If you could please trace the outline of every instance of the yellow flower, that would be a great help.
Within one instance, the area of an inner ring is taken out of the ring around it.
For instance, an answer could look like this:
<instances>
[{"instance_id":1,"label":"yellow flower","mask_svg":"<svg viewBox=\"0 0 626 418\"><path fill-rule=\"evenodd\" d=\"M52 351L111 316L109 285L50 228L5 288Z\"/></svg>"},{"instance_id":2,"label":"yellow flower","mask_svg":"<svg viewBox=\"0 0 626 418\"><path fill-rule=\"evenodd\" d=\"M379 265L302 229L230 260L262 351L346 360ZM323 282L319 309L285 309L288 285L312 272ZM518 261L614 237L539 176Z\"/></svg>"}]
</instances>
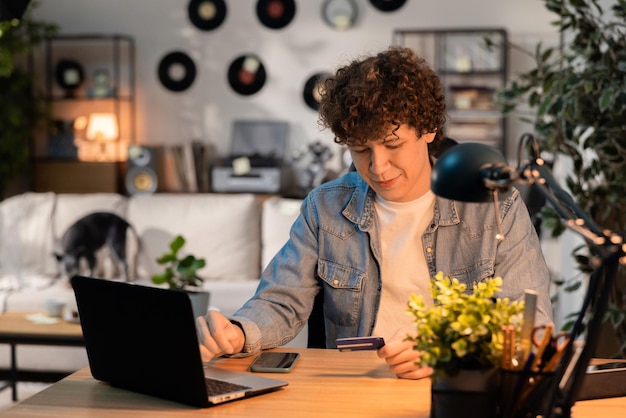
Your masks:
<instances>
[{"instance_id":1,"label":"yellow flower","mask_svg":"<svg viewBox=\"0 0 626 418\"><path fill-rule=\"evenodd\" d=\"M493 298L502 287L502 277L488 278L472 286L473 293L466 293L467 286L456 279L444 276L443 272L439 272L431 280L431 293L434 304L426 304L422 296L410 295L407 312L412 315L416 328L417 336L407 338L414 343L414 348L422 353L418 364L433 367L436 376L443 374L453 374L464 368L476 368L496 366L500 363L502 353L503 339L501 329L502 325L519 324L524 302L512 302L508 299Z\"/></svg>"}]
</instances>

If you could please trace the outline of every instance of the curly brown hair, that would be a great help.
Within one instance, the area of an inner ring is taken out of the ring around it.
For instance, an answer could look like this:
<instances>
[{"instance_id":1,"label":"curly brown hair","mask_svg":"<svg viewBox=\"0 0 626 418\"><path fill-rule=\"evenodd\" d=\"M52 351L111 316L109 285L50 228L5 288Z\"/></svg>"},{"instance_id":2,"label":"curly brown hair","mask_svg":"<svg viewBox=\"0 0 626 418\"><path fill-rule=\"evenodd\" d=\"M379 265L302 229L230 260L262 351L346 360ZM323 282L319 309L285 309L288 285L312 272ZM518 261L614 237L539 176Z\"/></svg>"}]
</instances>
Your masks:
<instances>
[{"instance_id":1,"label":"curly brown hair","mask_svg":"<svg viewBox=\"0 0 626 418\"><path fill-rule=\"evenodd\" d=\"M359 60L355 60L336 71L335 75L327 78L320 89L321 97L319 112L319 123L322 128L330 128L335 136L334 141L339 144L352 145L361 145L372 139L382 139L388 135L390 125L398 127L402 124L407 124L415 129L419 136L429 133L436 132L435 140L429 145L430 154L434 153L443 137L443 128L446 121L446 105L441 80L424 59L418 56L412 49L392 46L386 50Z\"/></svg>"}]
</instances>

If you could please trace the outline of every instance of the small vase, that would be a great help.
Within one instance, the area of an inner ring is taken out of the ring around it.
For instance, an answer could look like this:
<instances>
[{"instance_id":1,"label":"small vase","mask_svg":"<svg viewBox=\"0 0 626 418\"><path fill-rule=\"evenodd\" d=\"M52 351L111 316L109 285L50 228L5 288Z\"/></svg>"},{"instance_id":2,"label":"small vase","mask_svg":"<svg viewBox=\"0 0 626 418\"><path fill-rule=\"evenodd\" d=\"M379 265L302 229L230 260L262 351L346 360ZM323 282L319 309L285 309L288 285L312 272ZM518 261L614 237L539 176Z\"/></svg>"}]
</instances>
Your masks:
<instances>
[{"instance_id":1,"label":"small vase","mask_svg":"<svg viewBox=\"0 0 626 418\"><path fill-rule=\"evenodd\" d=\"M201 316L205 316L208 310L209 305L210 293L205 291L186 291L191 301L194 318Z\"/></svg>"},{"instance_id":2,"label":"small vase","mask_svg":"<svg viewBox=\"0 0 626 418\"><path fill-rule=\"evenodd\" d=\"M489 369L467 370L462 370L454 376L442 376L432 381L431 411L430 418L496 418L498 411L498 387L499 369L494 367Z\"/></svg>"}]
</instances>

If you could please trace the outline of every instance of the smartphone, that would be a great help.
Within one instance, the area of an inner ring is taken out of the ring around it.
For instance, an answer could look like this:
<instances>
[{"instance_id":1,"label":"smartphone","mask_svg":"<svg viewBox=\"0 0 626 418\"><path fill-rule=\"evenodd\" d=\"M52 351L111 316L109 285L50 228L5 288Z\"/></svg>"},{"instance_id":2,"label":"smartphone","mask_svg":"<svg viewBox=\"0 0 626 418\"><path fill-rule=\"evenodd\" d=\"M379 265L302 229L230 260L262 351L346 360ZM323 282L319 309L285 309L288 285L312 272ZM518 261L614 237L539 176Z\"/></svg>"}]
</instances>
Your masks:
<instances>
[{"instance_id":1,"label":"smartphone","mask_svg":"<svg viewBox=\"0 0 626 418\"><path fill-rule=\"evenodd\" d=\"M358 337L340 338L336 339L336 344L339 351L346 351L369 350L377 350L385 345L384 338L379 336L369 336L365 337Z\"/></svg>"},{"instance_id":2,"label":"smartphone","mask_svg":"<svg viewBox=\"0 0 626 418\"><path fill-rule=\"evenodd\" d=\"M609 362L607 363L597 364L593 365L589 365L587 368L587 372L598 372L610 370L620 370L618 369L625 370L626 368L626 362Z\"/></svg>"},{"instance_id":3,"label":"smartphone","mask_svg":"<svg viewBox=\"0 0 626 418\"><path fill-rule=\"evenodd\" d=\"M261 372L284 373L290 372L294 366L299 357L299 353L291 352L263 352L249 365L249 370L253 372Z\"/></svg>"}]
</instances>

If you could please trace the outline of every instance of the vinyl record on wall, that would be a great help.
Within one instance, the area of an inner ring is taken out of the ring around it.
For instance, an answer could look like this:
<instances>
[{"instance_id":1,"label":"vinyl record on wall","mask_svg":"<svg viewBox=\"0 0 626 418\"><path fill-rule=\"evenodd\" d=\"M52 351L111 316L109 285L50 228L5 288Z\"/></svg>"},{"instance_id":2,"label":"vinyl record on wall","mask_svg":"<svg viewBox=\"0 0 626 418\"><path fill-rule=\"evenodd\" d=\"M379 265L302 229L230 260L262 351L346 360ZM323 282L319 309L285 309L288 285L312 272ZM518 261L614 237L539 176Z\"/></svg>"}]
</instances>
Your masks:
<instances>
[{"instance_id":1,"label":"vinyl record on wall","mask_svg":"<svg viewBox=\"0 0 626 418\"><path fill-rule=\"evenodd\" d=\"M199 29L205 31L210 31L215 29L223 23L226 17L227 12L227 8L224 0L190 0L188 7L188 17L192 24Z\"/></svg>"},{"instance_id":2,"label":"vinyl record on wall","mask_svg":"<svg viewBox=\"0 0 626 418\"><path fill-rule=\"evenodd\" d=\"M256 55L252 54L247 54L237 57L230 65L228 71L228 81L232 89L236 92L242 95L251 95L256 93L264 86L266 79L266 73L264 65Z\"/></svg>"},{"instance_id":3,"label":"vinyl record on wall","mask_svg":"<svg viewBox=\"0 0 626 418\"><path fill-rule=\"evenodd\" d=\"M308 107L315 111L319 110L320 100L320 88L322 87L322 83L329 74L327 73L316 73L309 78L306 82L303 91L303 98Z\"/></svg>"},{"instance_id":4,"label":"vinyl record on wall","mask_svg":"<svg viewBox=\"0 0 626 418\"><path fill-rule=\"evenodd\" d=\"M55 68L55 79L58 85L64 89L67 97L70 98L75 96L75 92L82 84L84 80L84 70L80 63L74 60L64 59L58 61Z\"/></svg>"},{"instance_id":5,"label":"vinyl record on wall","mask_svg":"<svg viewBox=\"0 0 626 418\"><path fill-rule=\"evenodd\" d=\"M354 25L358 15L358 8L356 3L352 0L326 0L322 6L322 17L325 23L334 29L343 30L349 29Z\"/></svg>"},{"instance_id":6,"label":"vinyl record on wall","mask_svg":"<svg viewBox=\"0 0 626 418\"><path fill-rule=\"evenodd\" d=\"M258 0L256 10L257 15L261 23L265 26L272 29L280 29L285 27L293 20L295 13L296 5L294 0Z\"/></svg>"},{"instance_id":7,"label":"vinyl record on wall","mask_svg":"<svg viewBox=\"0 0 626 418\"><path fill-rule=\"evenodd\" d=\"M181 51L174 51L165 55L161 60L158 66L158 77L162 85L170 91L179 92L186 90L193 84L196 76L196 67L194 61L185 53Z\"/></svg>"},{"instance_id":8,"label":"vinyl record on wall","mask_svg":"<svg viewBox=\"0 0 626 418\"><path fill-rule=\"evenodd\" d=\"M376 8L381 11L385 12L389 12L397 10L405 4L406 0L370 0L371 4Z\"/></svg>"}]
</instances>

